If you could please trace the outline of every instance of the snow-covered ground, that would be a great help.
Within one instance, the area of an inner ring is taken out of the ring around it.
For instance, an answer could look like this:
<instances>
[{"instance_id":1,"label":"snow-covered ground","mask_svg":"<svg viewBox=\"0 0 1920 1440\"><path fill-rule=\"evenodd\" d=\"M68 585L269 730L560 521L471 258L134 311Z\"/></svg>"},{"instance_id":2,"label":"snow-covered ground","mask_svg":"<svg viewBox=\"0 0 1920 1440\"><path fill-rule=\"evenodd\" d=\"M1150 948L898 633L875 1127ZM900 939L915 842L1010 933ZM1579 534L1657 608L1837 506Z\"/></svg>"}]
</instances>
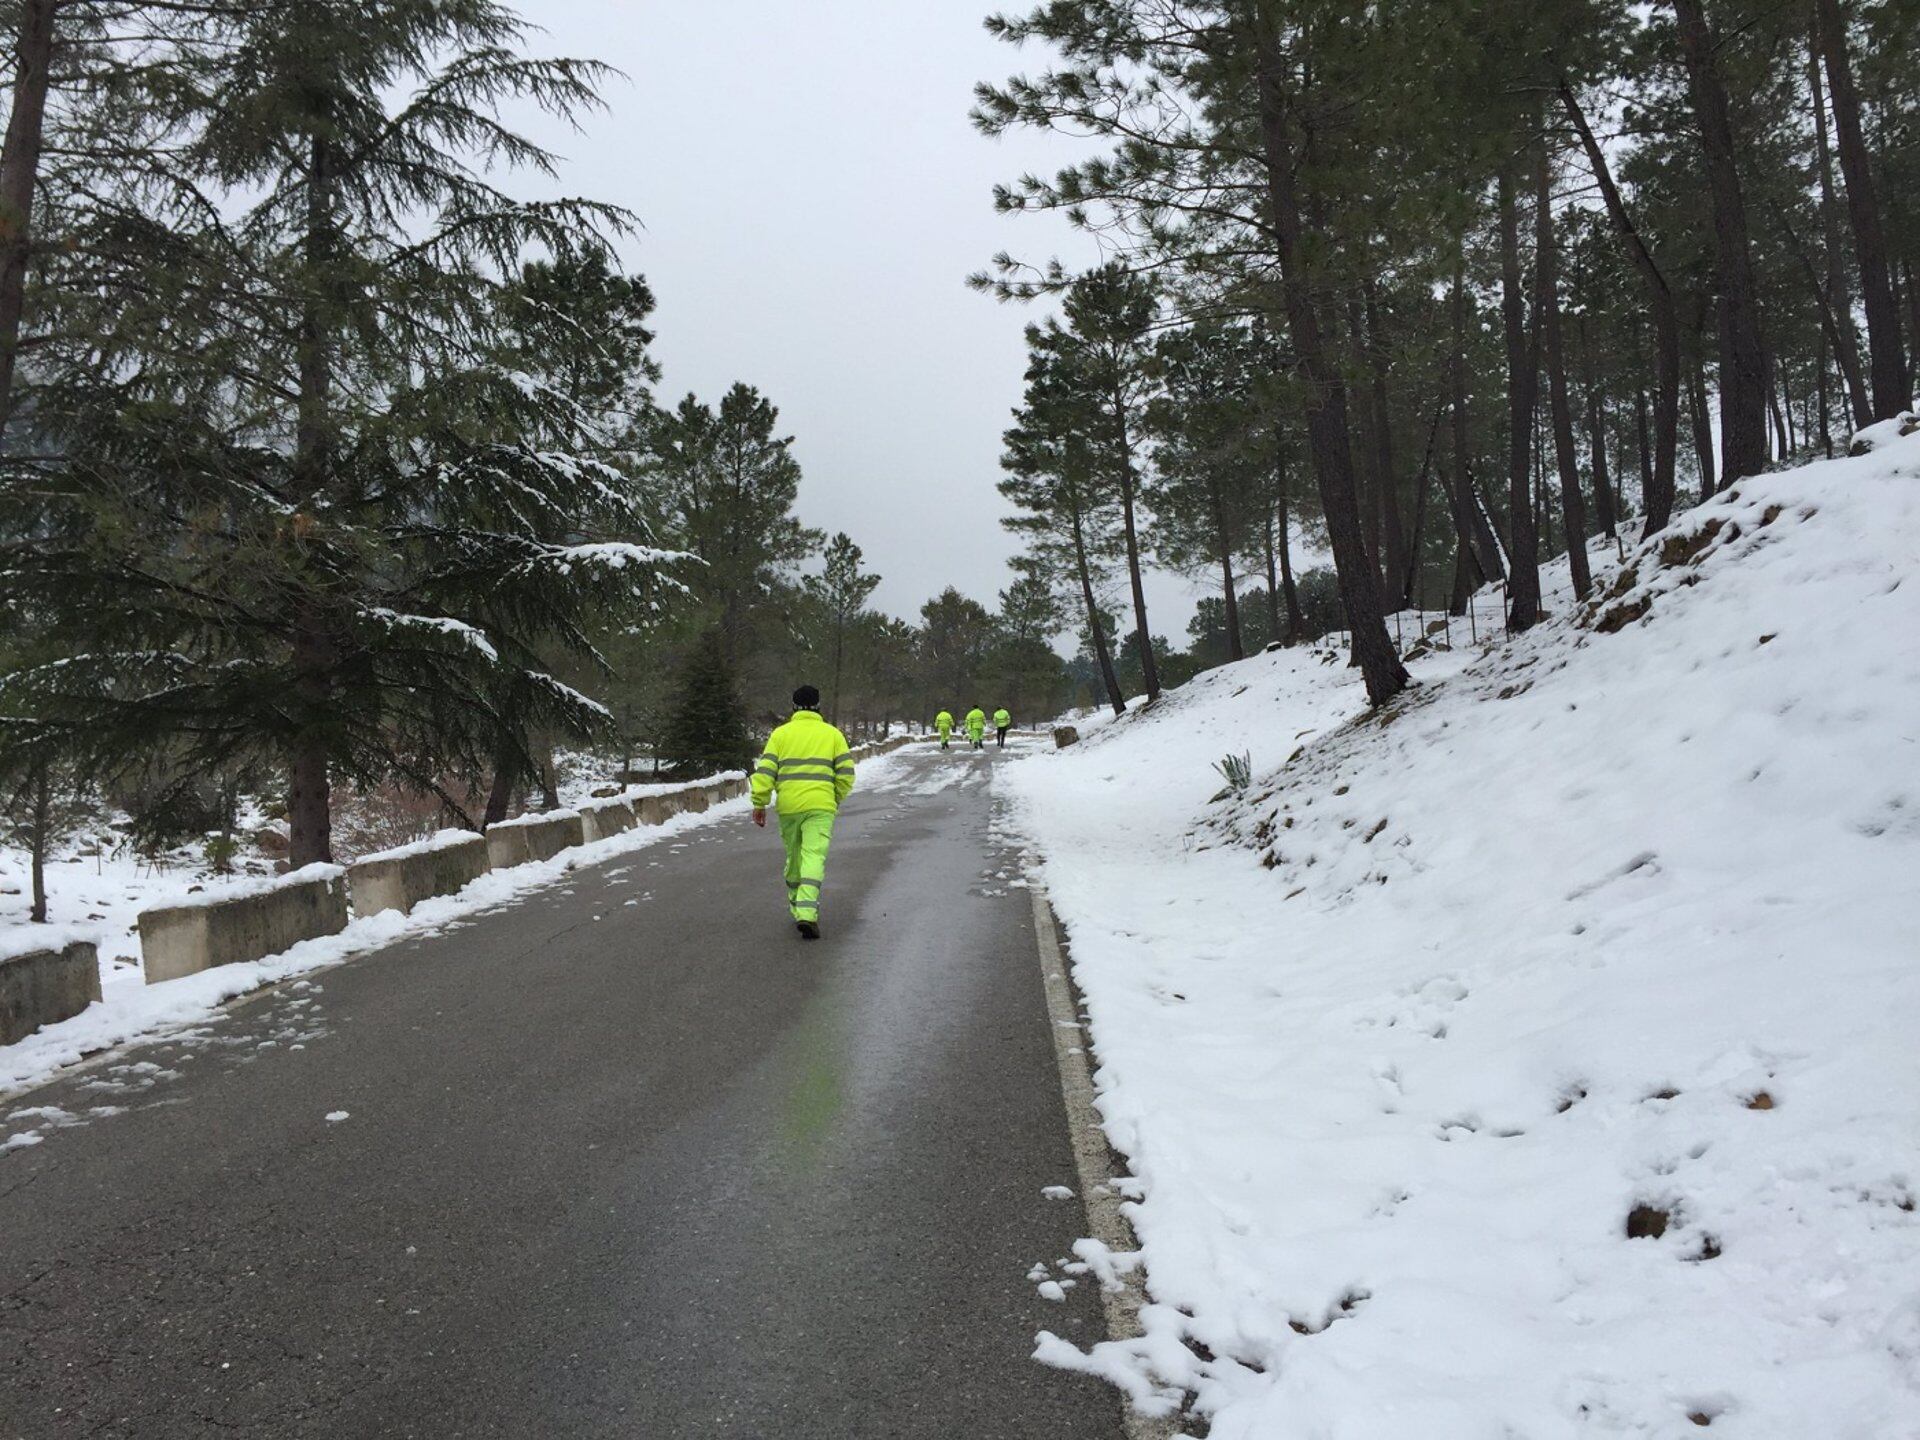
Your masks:
<instances>
[{"instance_id":1,"label":"snow-covered ground","mask_svg":"<svg viewBox=\"0 0 1920 1440\"><path fill-rule=\"evenodd\" d=\"M1435 1440L1712 1433L1783 1440L1892 1440L1920 1433L1920 770L1920 435L1884 440L1875 453L1747 480L1617 564L1596 548L1609 598L1576 615L1563 570L1549 577L1552 620L1521 639L1416 660L1417 689L1370 716L1355 672L1316 653L1265 654L1212 672L1067 750L1010 765L999 777L1064 922L1094 1035L1102 1120L1129 1165L1149 1293L1145 1338L1081 1352L1043 1335L1040 1357L1105 1374L1217 1440ZM1251 754L1252 787L1224 797L1216 760Z\"/></svg>"}]
</instances>

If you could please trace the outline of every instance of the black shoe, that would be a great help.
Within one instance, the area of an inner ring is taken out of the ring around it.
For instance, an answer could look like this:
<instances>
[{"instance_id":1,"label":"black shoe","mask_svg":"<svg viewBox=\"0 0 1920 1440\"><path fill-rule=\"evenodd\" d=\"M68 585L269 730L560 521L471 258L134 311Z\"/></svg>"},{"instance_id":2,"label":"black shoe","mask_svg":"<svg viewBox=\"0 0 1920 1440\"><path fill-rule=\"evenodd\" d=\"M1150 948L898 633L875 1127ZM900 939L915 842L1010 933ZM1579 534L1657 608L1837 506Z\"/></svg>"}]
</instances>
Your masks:
<instances>
[{"instance_id":1,"label":"black shoe","mask_svg":"<svg viewBox=\"0 0 1920 1440\"><path fill-rule=\"evenodd\" d=\"M821 932L819 924L815 921L800 920L795 923L798 933L806 940L816 940L820 938Z\"/></svg>"}]
</instances>

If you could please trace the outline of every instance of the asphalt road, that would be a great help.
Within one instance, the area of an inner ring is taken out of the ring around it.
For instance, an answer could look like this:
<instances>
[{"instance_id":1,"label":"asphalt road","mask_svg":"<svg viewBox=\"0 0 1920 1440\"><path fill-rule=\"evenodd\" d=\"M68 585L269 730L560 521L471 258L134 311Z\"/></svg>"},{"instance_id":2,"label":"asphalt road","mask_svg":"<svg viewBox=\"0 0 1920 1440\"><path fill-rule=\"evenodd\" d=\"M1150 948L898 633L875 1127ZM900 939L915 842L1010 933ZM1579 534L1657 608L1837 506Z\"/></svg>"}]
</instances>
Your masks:
<instances>
[{"instance_id":1,"label":"asphalt road","mask_svg":"<svg viewBox=\"0 0 1920 1440\"><path fill-rule=\"evenodd\" d=\"M0 1131L36 1124L45 1142L0 1155L0 1435L198 1436L1070 1437L1118 1435L1116 1392L1027 1358L1040 1327L1086 1342L1102 1333L1098 1297L1090 1283L1049 1304L1025 1276L1087 1231L1080 1202L1043 1199L1042 1186L1075 1184L1025 890L1008 886L1017 862L992 835L989 770L1002 756L908 751L893 761L893 783L858 790L836 829L823 905L824 941L800 941L785 914L777 837L736 815L592 868L508 907L269 991L194 1032L122 1053L13 1102Z\"/></svg>"}]
</instances>

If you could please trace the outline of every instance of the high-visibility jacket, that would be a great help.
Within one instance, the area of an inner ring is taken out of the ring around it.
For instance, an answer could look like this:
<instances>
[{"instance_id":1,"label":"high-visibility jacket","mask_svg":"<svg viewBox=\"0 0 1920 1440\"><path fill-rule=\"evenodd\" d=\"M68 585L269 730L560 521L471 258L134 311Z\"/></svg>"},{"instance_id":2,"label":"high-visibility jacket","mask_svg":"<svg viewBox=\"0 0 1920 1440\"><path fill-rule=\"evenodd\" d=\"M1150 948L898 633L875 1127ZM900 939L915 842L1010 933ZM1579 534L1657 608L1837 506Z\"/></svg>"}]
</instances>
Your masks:
<instances>
[{"instance_id":1,"label":"high-visibility jacket","mask_svg":"<svg viewBox=\"0 0 1920 1440\"><path fill-rule=\"evenodd\" d=\"M1002 729L1009 728L1011 724L1011 715L1005 708L998 708L993 715L993 723L996 729Z\"/></svg>"},{"instance_id":2,"label":"high-visibility jacket","mask_svg":"<svg viewBox=\"0 0 1920 1440\"><path fill-rule=\"evenodd\" d=\"M976 707L967 714L965 722L967 733L975 738L984 733L986 725L986 717L983 711Z\"/></svg>"},{"instance_id":3,"label":"high-visibility jacket","mask_svg":"<svg viewBox=\"0 0 1920 1440\"><path fill-rule=\"evenodd\" d=\"M854 786L854 764L846 738L815 710L800 710L773 731L753 771L750 788L752 806L764 809L778 792L778 809L785 815L836 810Z\"/></svg>"},{"instance_id":4,"label":"high-visibility jacket","mask_svg":"<svg viewBox=\"0 0 1920 1440\"><path fill-rule=\"evenodd\" d=\"M950 712L943 710L936 715L934 722L936 730L943 734L949 734L954 727L954 718Z\"/></svg>"}]
</instances>

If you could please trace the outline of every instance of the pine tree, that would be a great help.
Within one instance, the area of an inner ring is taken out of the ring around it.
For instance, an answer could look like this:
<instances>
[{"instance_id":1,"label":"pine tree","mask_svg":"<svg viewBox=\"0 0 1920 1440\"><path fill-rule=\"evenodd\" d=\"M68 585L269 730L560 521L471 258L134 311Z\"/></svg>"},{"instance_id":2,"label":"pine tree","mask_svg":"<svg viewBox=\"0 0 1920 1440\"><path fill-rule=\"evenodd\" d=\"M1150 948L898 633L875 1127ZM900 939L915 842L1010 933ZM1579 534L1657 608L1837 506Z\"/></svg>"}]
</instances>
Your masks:
<instances>
[{"instance_id":1,"label":"pine tree","mask_svg":"<svg viewBox=\"0 0 1920 1440\"><path fill-rule=\"evenodd\" d=\"M688 394L672 412L655 417L644 440L651 463L649 504L661 534L698 559L686 577L697 607L688 618L701 625L716 617L730 655L737 663L748 645L749 609L769 594L790 568L820 548L821 536L792 517L802 472L791 451L792 437L777 434L779 410L753 387L735 383L714 410Z\"/></svg>"},{"instance_id":2,"label":"pine tree","mask_svg":"<svg viewBox=\"0 0 1920 1440\"><path fill-rule=\"evenodd\" d=\"M1157 348L1164 389L1148 412L1156 445L1157 480L1148 493L1155 517L1155 552L1169 568L1189 573L1209 572L1219 583L1227 658L1238 660L1247 652L1236 573L1240 559L1256 550L1263 529L1272 465L1271 404L1262 385L1268 374L1259 344L1247 326L1195 326L1166 336Z\"/></svg>"},{"instance_id":3,"label":"pine tree","mask_svg":"<svg viewBox=\"0 0 1920 1440\"><path fill-rule=\"evenodd\" d=\"M825 545L823 573L808 578L807 589L824 614L831 633L831 684L828 715L833 722L839 724L848 630L883 577L862 570L863 552L845 532L835 534Z\"/></svg>"},{"instance_id":4,"label":"pine tree","mask_svg":"<svg viewBox=\"0 0 1920 1440\"><path fill-rule=\"evenodd\" d=\"M1160 686L1145 600L1141 504L1147 478L1142 457L1147 408L1158 391L1158 366L1152 336L1159 317L1155 288L1114 263L1079 277L1067 290L1063 305L1066 324L1052 335L1060 365L1058 373L1071 388L1080 408L1073 420L1084 427L1085 441L1096 475L1111 491L1117 501L1141 683L1149 701L1158 697Z\"/></svg>"},{"instance_id":5,"label":"pine tree","mask_svg":"<svg viewBox=\"0 0 1920 1440\"><path fill-rule=\"evenodd\" d=\"M704 632L683 661L669 719L662 738L661 755L676 774L689 778L741 769L750 758L753 744L747 728L747 714L738 692L734 669L724 636L716 626Z\"/></svg>"},{"instance_id":6,"label":"pine tree","mask_svg":"<svg viewBox=\"0 0 1920 1440\"><path fill-rule=\"evenodd\" d=\"M606 720L603 710L549 673L539 647L582 643L587 611L635 600L668 555L641 539L642 522L595 421L519 368L503 294L527 247L586 254L625 217L583 202L517 203L485 178L490 167L551 167L545 153L498 122L495 107L527 100L564 115L593 104L597 65L519 56L519 22L489 0L315 0L315 4L222 10L207 43L221 63L207 75L196 136L183 161L236 203L232 217L181 195L139 222L145 243L96 258L116 268L65 298L64 341L37 352L30 398L37 453L11 462L35 475L34 510L8 520L41 543L14 556L8 579L36 587L73 660L7 676L0 694L91 755L125 754L178 735L194 764L271 754L287 767L294 865L331 856L331 784L394 778L460 807L466 787L491 767L501 729L540 725L583 734ZM494 700L508 676L528 696L523 719L503 716Z\"/></svg>"},{"instance_id":7,"label":"pine tree","mask_svg":"<svg viewBox=\"0 0 1920 1440\"><path fill-rule=\"evenodd\" d=\"M1062 358L1064 335L1058 324L1051 324L1027 327L1028 362L1025 401L1005 435L1000 492L1017 510L1001 523L1027 540L1033 573L1073 590L1086 641L1107 702L1116 714L1124 713L1124 701L1112 660L1110 624L1096 597L1119 550L1119 514L1112 490L1097 483L1097 456L1084 421L1085 407L1074 367Z\"/></svg>"},{"instance_id":8,"label":"pine tree","mask_svg":"<svg viewBox=\"0 0 1920 1440\"><path fill-rule=\"evenodd\" d=\"M981 604L949 586L921 607L920 643L924 666L937 704L943 704L958 716L975 703L989 704L980 692L986 681L986 660L996 637L993 617Z\"/></svg>"}]
</instances>

